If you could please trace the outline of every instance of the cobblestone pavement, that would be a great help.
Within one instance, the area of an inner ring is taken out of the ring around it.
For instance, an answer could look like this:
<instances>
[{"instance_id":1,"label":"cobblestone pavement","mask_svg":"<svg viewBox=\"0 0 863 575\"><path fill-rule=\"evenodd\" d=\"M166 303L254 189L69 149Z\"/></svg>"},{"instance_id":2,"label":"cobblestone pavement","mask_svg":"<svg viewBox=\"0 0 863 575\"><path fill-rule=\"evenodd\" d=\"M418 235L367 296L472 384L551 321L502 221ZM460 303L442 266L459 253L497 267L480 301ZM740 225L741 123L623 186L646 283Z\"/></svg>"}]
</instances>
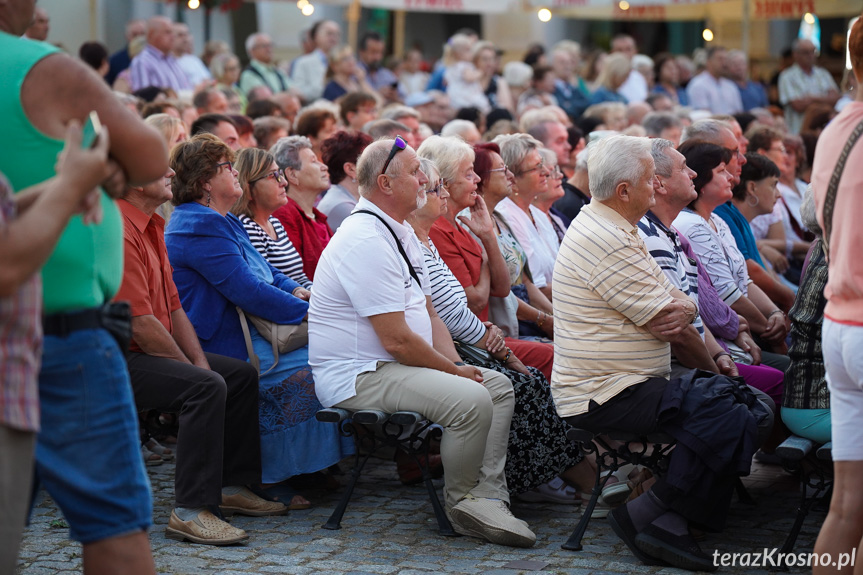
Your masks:
<instances>
[{"instance_id":1,"label":"cobblestone pavement","mask_svg":"<svg viewBox=\"0 0 863 575\"><path fill-rule=\"evenodd\" d=\"M339 531L320 529L339 499L340 492L305 491L315 505L311 510L289 512L289 516L269 518L233 517L232 523L248 531L252 538L244 545L221 548L180 543L165 538L164 531L173 502L173 465L167 464L149 469L154 491L154 522L150 537L158 573L227 575L276 573L293 574L330 573L411 575L433 573L478 573L512 575L519 573L604 574L633 573L667 575L685 573L676 569L644 566L637 561L613 533L604 519L591 521L580 553L560 549L581 515L578 507L513 502L514 513L528 522L537 535L537 544L532 549L512 549L465 537L441 538L423 486L403 487L397 480L394 463L372 459L359 483ZM727 528L723 534L710 534L700 545L709 552L753 551L780 547L793 521L799 495L792 477L778 468L754 465L752 475L744 480L757 503L753 508L734 501ZM67 529L53 501L43 491L38 498L21 550L19 575L67 574L81 572L81 547L67 539ZM805 522L795 552L810 552L826 512L816 507ZM514 560L538 561L547 566L533 566L534 572L504 567ZM752 567L720 568L723 573L767 573L764 569ZM791 568L791 573L808 572L806 568ZM350 459L340 464L347 471ZM346 484L347 473L339 479Z\"/></svg>"}]
</instances>

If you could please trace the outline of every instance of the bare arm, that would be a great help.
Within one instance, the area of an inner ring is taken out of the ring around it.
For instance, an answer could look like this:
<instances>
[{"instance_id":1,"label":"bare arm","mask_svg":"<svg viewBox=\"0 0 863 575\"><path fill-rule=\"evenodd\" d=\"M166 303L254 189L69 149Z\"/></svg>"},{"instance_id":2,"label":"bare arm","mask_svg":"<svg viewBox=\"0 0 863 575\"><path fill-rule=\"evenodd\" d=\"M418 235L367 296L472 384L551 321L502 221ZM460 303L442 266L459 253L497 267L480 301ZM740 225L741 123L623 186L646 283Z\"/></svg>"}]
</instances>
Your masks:
<instances>
[{"instance_id":1,"label":"bare arm","mask_svg":"<svg viewBox=\"0 0 863 575\"><path fill-rule=\"evenodd\" d=\"M170 333L154 315L143 315L133 317L131 322L133 339L145 354L157 357L166 358L188 364L192 363Z\"/></svg>"},{"instance_id":2,"label":"bare arm","mask_svg":"<svg viewBox=\"0 0 863 575\"><path fill-rule=\"evenodd\" d=\"M470 208L471 218L459 216L459 220L467 226L480 240L486 253L486 260L490 276L489 295L497 297L506 297L510 290L510 280L509 273L498 243L493 220L482 197L478 196L474 205Z\"/></svg>"},{"instance_id":3,"label":"bare arm","mask_svg":"<svg viewBox=\"0 0 863 575\"><path fill-rule=\"evenodd\" d=\"M205 369L211 369L196 334L195 330L183 308L181 307L171 313L173 328L173 337L179 347L192 364Z\"/></svg>"},{"instance_id":4,"label":"bare arm","mask_svg":"<svg viewBox=\"0 0 863 575\"><path fill-rule=\"evenodd\" d=\"M705 343L694 326L688 325L670 342L673 355L683 366L694 369L701 369L718 373L718 369Z\"/></svg>"},{"instance_id":5,"label":"bare arm","mask_svg":"<svg viewBox=\"0 0 863 575\"><path fill-rule=\"evenodd\" d=\"M431 319L432 327L433 348L453 362L460 362L461 359L456 350L450 333L447 327L437 314L433 306L430 296L427 296L427 310Z\"/></svg>"},{"instance_id":6,"label":"bare arm","mask_svg":"<svg viewBox=\"0 0 863 575\"><path fill-rule=\"evenodd\" d=\"M481 373L476 369L470 366L457 366L448 358L431 346L420 336L411 330L405 320L404 312L391 312L368 317L372 326L386 351L392 355L398 362L404 365L430 368L477 381L482 381Z\"/></svg>"},{"instance_id":7,"label":"bare arm","mask_svg":"<svg viewBox=\"0 0 863 575\"><path fill-rule=\"evenodd\" d=\"M106 160L109 141L108 135L91 150L80 150L81 131L76 122L64 130L66 144L57 169L58 176L23 193L25 199L16 206L23 213L0 230L0 297L7 297L15 293L19 286L39 270L51 254L70 217L80 209L82 200L108 175Z\"/></svg>"},{"instance_id":8,"label":"bare arm","mask_svg":"<svg viewBox=\"0 0 863 575\"><path fill-rule=\"evenodd\" d=\"M102 123L111 133L110 155L122 168L129 182L133 184L146 184L163 176L167 168L167 148L161 135L121 104L101 78L83 62L64 54L53 54L40 61L31 69L21 88L22 106L27 117L39 131L52 138L61 138L65 132L65 126L73 119L83 123L90 111L96 110Z\"/></svg>"}]
</instances>

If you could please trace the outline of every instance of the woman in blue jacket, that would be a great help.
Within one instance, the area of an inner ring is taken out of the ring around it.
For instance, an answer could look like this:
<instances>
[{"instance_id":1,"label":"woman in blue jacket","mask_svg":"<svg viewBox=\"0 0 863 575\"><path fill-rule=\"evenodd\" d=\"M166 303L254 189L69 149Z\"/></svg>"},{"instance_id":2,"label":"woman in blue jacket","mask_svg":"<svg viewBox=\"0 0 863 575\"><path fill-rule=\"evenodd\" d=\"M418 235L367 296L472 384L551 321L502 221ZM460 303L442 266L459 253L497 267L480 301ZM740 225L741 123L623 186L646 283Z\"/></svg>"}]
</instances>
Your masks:
<instances>
[{"instance_id":1,"label":"woman in blue jacket","mask_svg":"<svg viewBox=\"0 0 863 575\"><path fill-rule=\"evenodd\" d=\"M183 306L193 325L204 350L242 359L249 359L237 307L245 312L281 324L297 324L307 317L309 292L273 267L253 248L241 222L229 210L243 194L233 164L234 154L221 140L209 134L201 134L173 148L170 164L176 173L173 182L175 208L165 238L173 275ZM274 359L271 346L250 323L252 345L260 363L260 419L263 480L265 484L277 483L297 474L311 473L328 467L352 452L352 445L337 433L335 426L318 423L313 416L319 408L305 346ZM295 496L288 506L293 509L308 507L308 501Z\"/></svg>"}]
</instances>

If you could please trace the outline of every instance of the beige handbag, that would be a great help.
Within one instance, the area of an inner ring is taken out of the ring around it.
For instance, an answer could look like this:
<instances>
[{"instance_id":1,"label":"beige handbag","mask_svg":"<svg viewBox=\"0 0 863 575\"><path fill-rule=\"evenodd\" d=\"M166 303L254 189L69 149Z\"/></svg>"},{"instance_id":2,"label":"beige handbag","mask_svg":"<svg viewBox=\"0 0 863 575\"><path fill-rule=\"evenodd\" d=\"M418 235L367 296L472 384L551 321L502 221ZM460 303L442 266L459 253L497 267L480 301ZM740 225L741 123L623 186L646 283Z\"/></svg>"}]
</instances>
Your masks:
<instances>
[{"instance_id":1,"label":"beige handbag","mask_svg":"<svg viewBox=\"0 0 863 575\"><path fill-rule=\"evenodd\" d=\"M285 353L295 350L308 344L308 321L303 321L297 325L285 324L278 324L260 317L244 313L241 307L237 308L250 362L260 373L260 361L253 347L248 322L251 322L263 338L271 342L274 359L274 363L263 375L273 370L279 362L279 353Z\"/></svg>"}]
</instances>

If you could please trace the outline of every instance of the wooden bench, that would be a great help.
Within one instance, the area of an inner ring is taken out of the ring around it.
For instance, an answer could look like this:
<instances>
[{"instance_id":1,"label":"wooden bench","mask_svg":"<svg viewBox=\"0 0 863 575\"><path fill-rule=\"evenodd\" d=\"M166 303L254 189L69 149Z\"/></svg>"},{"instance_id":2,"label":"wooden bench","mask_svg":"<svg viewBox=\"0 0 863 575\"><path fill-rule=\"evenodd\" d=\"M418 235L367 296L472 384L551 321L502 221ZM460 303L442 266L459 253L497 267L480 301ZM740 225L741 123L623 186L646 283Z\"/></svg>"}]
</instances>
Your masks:
<instances>
[{"instance_id":1,"label":"wooden bench","mask_svg":"<svg viewBox=\"0 0 863 575\"><path fill-rule=\"evenodd\" d=\"M427 465L430 441L442 436L442 428L426 419L419 413L408 411L389 413L372 409L352 411L338 408L324 408L315 413L318 421L337 424L342 435L353 438L356 448L355 460L349 483L340 501L323 528L336 530L341 528L341 520L345 512L357 482L367 461L375 451L384 446L400 448L407 452L419 465L441 535L456 536L440 502Z\"/></svg>"}]
</instances>

